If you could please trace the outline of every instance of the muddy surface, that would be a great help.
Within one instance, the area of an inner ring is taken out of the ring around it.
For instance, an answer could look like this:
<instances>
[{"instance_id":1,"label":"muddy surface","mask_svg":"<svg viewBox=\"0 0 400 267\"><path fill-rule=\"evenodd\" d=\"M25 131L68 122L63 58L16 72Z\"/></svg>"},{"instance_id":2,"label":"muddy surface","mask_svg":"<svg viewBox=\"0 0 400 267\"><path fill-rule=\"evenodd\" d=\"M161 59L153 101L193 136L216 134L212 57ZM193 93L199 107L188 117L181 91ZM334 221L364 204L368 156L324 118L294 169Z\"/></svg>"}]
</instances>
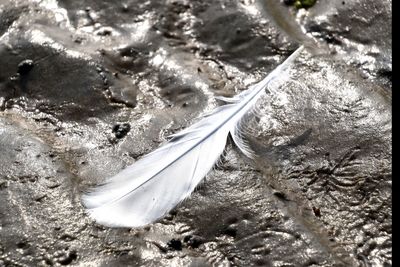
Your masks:
<instances>
[{"instance_id":1,"label":"muddy surface","mask_svg":"<svg viewBox=\"0 0 400 267\"><path fill-rule=\"evenodd\" d=\"M391 1L356 0L352 1L319 0L312 8L297 10L280 2L280 17L264 11L271 3L248 0L238 1L144 1L0 0L0 266L338 266L392 266L391 98L392 82ZM81 191L99 183L160 145L169 134L179 131L219 104L213 96L231 96L260 80L297 48L299 40L312 40L324 53L314 53L312 49L303 52L290 71L291 78L277 90L268 91L258 104L258 116L248 116L246 138L256 153L256 160L249 160L230 143L221 162L188 199L160 221L140 229L113 229L97 225L86 214L80 202ZM288 20L287 27L280 28L282 18Z\"/></svg>"}]
</instances>

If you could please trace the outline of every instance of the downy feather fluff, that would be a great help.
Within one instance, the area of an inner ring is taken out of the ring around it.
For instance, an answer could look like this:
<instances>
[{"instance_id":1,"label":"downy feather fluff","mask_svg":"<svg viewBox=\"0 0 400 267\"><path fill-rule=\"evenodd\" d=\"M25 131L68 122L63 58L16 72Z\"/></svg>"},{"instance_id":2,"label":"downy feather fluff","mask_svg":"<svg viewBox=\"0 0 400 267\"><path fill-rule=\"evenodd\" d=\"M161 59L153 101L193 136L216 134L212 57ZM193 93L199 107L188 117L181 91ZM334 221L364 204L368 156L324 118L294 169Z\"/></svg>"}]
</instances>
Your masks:
<instances>
[{"instance_id":1,"label":"downy feather fluff","mask_svg":"<svg viewBox=\"0 0 400 267\"><path fill-rule=\"evenodd\" d=\"M216 108L213 112L207 115L193 125L176 134L165 144L109 179L103 184L91 190L83 195L82 200L90 216L98 223L113 227L139 227L153 222L160 218L189 196L199 183L213 167L224 150L228 134L231 134L233 141L244 154L251 157L251 151L241 137L240 122L243 116L252 109L259 98L275 79L287 76L285 70L296 57L301 53L302 46L265 78L245 91L231 98L223 98L227 104Z\"/></svg>"}]
</instances>

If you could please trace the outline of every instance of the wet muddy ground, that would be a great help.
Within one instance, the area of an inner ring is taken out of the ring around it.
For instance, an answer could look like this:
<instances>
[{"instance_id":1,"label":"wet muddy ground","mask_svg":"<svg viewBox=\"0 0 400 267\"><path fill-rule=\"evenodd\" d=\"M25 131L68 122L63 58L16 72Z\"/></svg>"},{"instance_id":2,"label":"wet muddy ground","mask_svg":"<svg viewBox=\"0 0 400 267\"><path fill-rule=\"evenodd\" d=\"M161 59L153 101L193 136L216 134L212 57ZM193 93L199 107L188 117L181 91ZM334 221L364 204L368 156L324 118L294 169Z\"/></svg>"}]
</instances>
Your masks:
<instances>
[{"instance_id":1,"label":"wet muddy ground","mask_svg":"<svg viewBox=\"0 0 400 267\"><path fill-rule=\"evenodd\" d=\"M279 16L264 11L272 6L268 2L215 0L197 1L144 1L0 0L0 266L348 266L392 266L391 92L392 84L391 1L356 0L352 1L336 1L320 0L308 10L279 4ZM157 147L170 135L189 125L200 116L220 104L213 96L232 96L265 76L297 48L299 40L312 40L326 52L316 55L310 50L304 51L290 71L291 79L276 92L267 93L258 104L259 116L247 118L248 131L246 138L256 152L256 160L248 160L230 142L220 163L188 199L160 221L140 229L112 229L98 225L87 216L80 202L81 192L111 176ZM292 22L281 29L282 19Z\"/></svg>"}]
</instances>

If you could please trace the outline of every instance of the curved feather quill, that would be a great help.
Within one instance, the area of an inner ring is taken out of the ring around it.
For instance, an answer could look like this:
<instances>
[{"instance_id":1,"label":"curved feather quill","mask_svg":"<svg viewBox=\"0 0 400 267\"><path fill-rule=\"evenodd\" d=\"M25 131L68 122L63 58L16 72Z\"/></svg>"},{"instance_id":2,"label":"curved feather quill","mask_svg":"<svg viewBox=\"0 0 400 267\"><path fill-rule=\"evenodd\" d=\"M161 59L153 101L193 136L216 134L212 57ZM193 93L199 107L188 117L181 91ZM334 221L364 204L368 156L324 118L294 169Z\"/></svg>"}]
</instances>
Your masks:
<instances>
[{"instance_id":1,"label":"curved feather quill","mask_svg":"<svg viewBox=\"0 0 400 267\"><path fill-rule=\"evenodd\" d=\"M225 148L227 137L230 132L235 143L244 154L251 157L252 152L242 139L239 125L243 116L254 107L255 103L264 92L265 88L274 80L285 75L284 69L300 54L302 46L287 59L265 78L245 91L232 98L225 99L227 104L219 107L196 123L175 135L164 145L142 158L113 177L107 180L106 183L95 188L83 195L82 200L88 211L89 215L99 223L110 227L138 227L151 223L160 218L172 209L183 200L188 197L199 183L213 167Z\"/></svg>"}]
</instances>

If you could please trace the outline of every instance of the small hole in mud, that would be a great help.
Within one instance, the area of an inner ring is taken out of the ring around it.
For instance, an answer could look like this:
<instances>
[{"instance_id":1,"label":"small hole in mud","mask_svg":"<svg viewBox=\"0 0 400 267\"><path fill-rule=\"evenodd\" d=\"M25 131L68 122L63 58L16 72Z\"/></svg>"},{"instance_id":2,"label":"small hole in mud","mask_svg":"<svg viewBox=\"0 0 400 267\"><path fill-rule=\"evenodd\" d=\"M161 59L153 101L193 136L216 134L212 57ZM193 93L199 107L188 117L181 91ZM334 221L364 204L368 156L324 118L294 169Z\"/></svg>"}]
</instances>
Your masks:
<instances>
[{"instance_id":1,"label":"small hole in mud","mask_svg":"<svg viewBox=\"0 0 400 267\"><path fill-rule=\"evenodd\" d=\"M17 247L21 249L24 249L28 247L28 244L26 242L22 241L17 243Z\"/></svg>"},{"instance_id":2,"label":"small hole in mud","mask_svg":"<svg viewBox=\"0 0 400 267\"><path fill-rule=\"evenodd\" d=\"M314 213L315 216L320 217L321 217L321 213L320 209L314 206L313 205L312 209Z\"/></svg>"},{"instance_id":3,"label":"small hole in mud","mask_svg":"<svg viewBox=\"0 0 400 267\"><path fill-rule=\"evenodd\" d=\"M181 241L176 239L171 239L173 240L170 240L167 244L169 248L175 250L180 250L178 251L182 250L182 243Z\"/></svg>"},{"instance_id":4,"label":"small hole in mud","mask_svg":"<svg viewBox=\"0 0 400 267\"><path fill-rule=\"evenodd\" d=\"M237 230L233 228L229 228L231 227L228 228L223 231L224 236L225 235L226 235L230 236L234 238L237 236Z\"/></svg>"}]
</instances>

